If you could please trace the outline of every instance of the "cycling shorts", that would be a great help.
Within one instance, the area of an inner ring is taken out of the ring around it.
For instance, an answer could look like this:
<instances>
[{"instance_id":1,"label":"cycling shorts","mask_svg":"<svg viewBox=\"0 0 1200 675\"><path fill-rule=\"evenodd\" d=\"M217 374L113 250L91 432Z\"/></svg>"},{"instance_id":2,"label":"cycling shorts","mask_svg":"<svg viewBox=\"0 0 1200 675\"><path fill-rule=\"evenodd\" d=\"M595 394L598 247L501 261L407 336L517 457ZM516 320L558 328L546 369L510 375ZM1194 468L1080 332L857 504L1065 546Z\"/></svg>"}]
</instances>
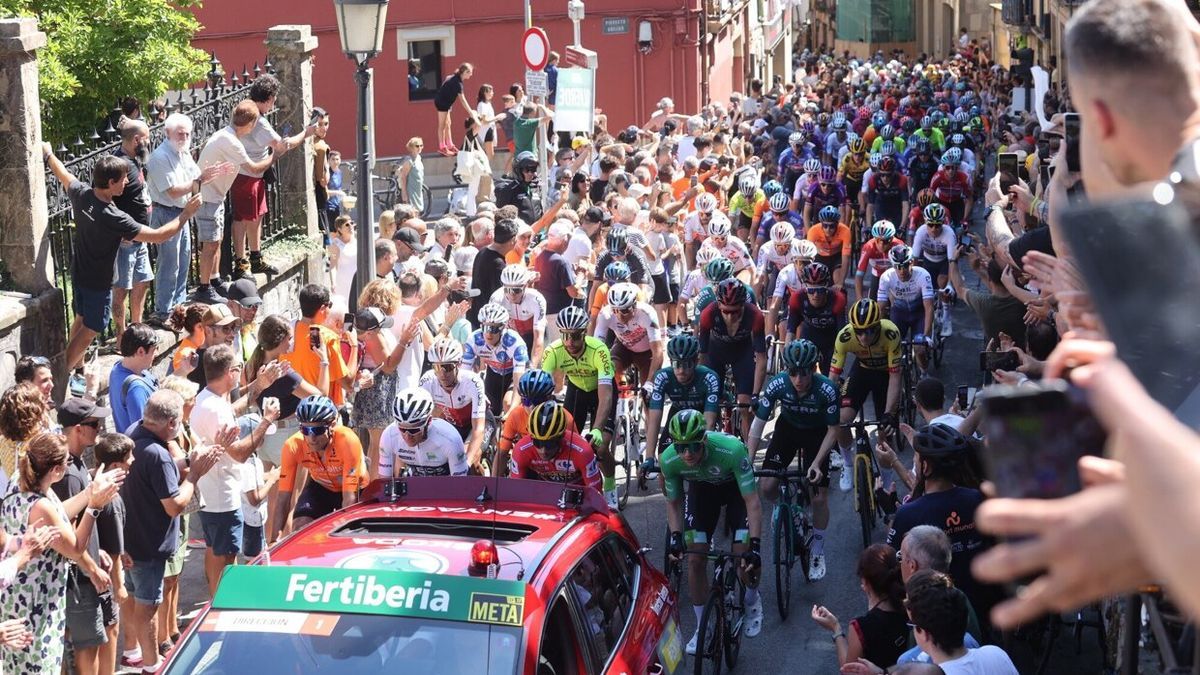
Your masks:
<instances>
[{"instance_id":1,"label":"cycling shorts","mask_svg":"<svg viewBox=\"0 0 1200 675\"><path fill-rule=\"evenodd\" d=\"M810 428L802 428L794 426L781 417L777 420L774 432L761 468L767 470L782 471L789 467L799 451L801 458L801 470L806 473L812 465L827 432L827 428L820 427ZM821 467L823 475L821 481L815 485L822 488L829 486L829 466L830 456L827 455Z\"/></svg>"},{"instance_id":2,"label":"cycling shorts","mask_svg":"<svg viewBox=\"0 0 1200 675\"><path fill-rule=\"evenodd\" d=\"M684 511L686 533L685 539L692 543L711 543L717 524L720 519L722 507L725 511L725 532L738 543L748 542L748 518L744 499L735 480L729 480L721 483L711 483L700 481L688 481L685 488Z\"/></svg>"},{"instance_id":3,"label":"cycling shorts","mask_svg":"<svg viewBox=\"0 0 1200 675\"><path fill-rule=\"evenodd\" d=\"M828 256L818 255L814 257L814 261L824 264L831 272L836 269L840 268L842 264L842 256L836 254Z\"/></svg>"},{"instance_id":4,"label":"cycling shorts","mask_svg":"<svg viewBox=\"0 0 1200 675\"><path fill-rule=\"evenodd\" d=\"M898 328L902 338L906 337L916 344L924 338L925 314L923 303L912 306L906 306L899 304L893 304L890 309L890 319Z\"/></svg>"},{"instance_id":5,"label":"cycling shorts","mask_svg":"<svg viewBox=\"0 0 1200 675\"><path fill-rule=\"evenodd\" d=\"M484 381L485 396L488 404L490 416L498 416L504 411L503 403L504 395L511 390L514 373L500 374L485 368Z\"/></svg>"},{"instance_id":6,"label":"cycling shorts","mask_svg":"<svg viewBox=\"0 0 1200 675\"><path fill-rule=\"evenodd\" d=\"M753 349L734 349L722 348L708 353L704 364L715 371L720 378L723 386L725 381L724 373L727 365L732 367L735 388L738 395L750 396L754 394L755 361Z\"/></svg>"},{"instance_id":7,"label":"cycling shorts","mask_svg":"<svg viewBox=\"0 0 1200 675\"><path fill-rule=\"evenodd\" d=\"M597 425L596 416L599 399L597 390L589 392L580 389L568 380L564 401L564 405L575 421L576 430L581 434L588 428L589 422L592 427ZM611 434L613 427L612 419L613 415L610 412L601 430ZM611 406L615 409L615 405Z\"/></svg>"},{"instance_id":8,"label":"cycling shorts","mask_svg":"<svg viewBox=\"0 0 1200 675\"><path fill-rule=\"evenodd\" d=\"M739 210L736 215L735 226L735 231L748 230L752 228L753 222L752 216L749 216Z\"/></svg>"},{"instance_id":9,"label":"cycling shorts","mask_svg":"<svg viewBox=\"0 0 1200 675\"><path fill-rule=\"evenodd\" d=\"M328 515L341 508L343 504L342 493L330 491L315 481L309 480L297 499L297 503L293 514L294 518L306 518L317 519Z\"/></svg>"},{"instance_id":10,"label":"cycling shorts","mask_svg":"<svg viewBox=\"0 0 1200 675\"><path fill-rule=\"evenodd\" d=\"M843 393L841 407L860 410L865 402L868 395L872 398L875 409L876 419L886 413L886 402L889 377L889 372L885 370L875 370L859 367L857 360L850 371Z\"/></svg>"},{"instance_id":11,"label":"cycling shorts","mask_svg":"<svg viewBox=\"0 0 1200 675\"><path fill-rule=\"evenodd\" d=\"M929 272L936 285L938 277L948 276L949 263L947 258L937 262L921 258L915 262Z\"/></svg>"}]
</instances>

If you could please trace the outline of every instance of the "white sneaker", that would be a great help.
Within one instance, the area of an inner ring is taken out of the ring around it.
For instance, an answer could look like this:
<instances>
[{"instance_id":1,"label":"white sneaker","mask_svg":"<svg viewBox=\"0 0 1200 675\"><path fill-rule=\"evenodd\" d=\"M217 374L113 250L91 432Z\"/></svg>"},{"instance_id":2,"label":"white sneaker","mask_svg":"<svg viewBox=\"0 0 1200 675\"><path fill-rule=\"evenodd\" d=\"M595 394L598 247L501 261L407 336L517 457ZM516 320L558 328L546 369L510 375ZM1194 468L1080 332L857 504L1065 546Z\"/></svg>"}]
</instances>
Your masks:
<instances>
[{"instance_id":1,"label":"white sneaker","mask_svg":"<svg viewBox=\"0 0 1200 675\"><path fill-rule=\"evenodd\" d=\"M842 492L850 492L853 486L852 479L852 472L848 470L844 470L840 472L839 487Z\"/></svg>"},{"instance_id":2,"label":"white sneaker","mask_svg":"<svg viewBox=\"0 0 1200 675\"><path fill-rule=\"evenodd\" d=\"M699 628L698 627L685 647L685 653L694 656L697 652L697 648L699 632Z\"/></svg>"},{"instance_id":3,"label":"white sneaker","mask_svg":"<svg viewBox=\"0 0 1200 675\"><path fill-rule=\"evenodd\" d=\"M605 491L605 497L608 507L613 511L617 511L619 507L618 499L616 490Z\"/></svg>"},{"instance_id":4,"label":"white sneaker","mask_svg":"<svg viewBox=\"0 0 1200 675\"><path fill-rule=\"evenodd\" d=\"M825 556L822 554L813 554L810 559L809 573L808 577L810 581L816 581L821 579L825 576L826 572Z\"/></svg>"},{"instance_id":5,"label":"white sneaker","mask_svg":"<svg viewBox=\"0 0 1200 675\"><path fill-rule=\"evenodd\" d=\"M844 467L844 459L841 453L835 450L830 455L830 471L841 471Z\"/></svg>"},{"instance_id":6,"label":"white sneaker","mask_svg":"<svg viewBox=\"0 0 1200 675\"><path fill-rule=\"evenodd\" d=\"M950 312L947 310L943 310L941 325L941 337L948 337L952 335L952 328Z\"/></svg>"},{"instance_id":7,"label":"white sneaker","mask_svg":"<svg viewBox=\"0 0 1200 675\"><path fill-rule=\"evenodd\" d=\"M744 635L748 638L754 638L761 632L763 620L763 611L761 593L756 603L746 608L746 617Z\"/></svg>"}]
</instances>

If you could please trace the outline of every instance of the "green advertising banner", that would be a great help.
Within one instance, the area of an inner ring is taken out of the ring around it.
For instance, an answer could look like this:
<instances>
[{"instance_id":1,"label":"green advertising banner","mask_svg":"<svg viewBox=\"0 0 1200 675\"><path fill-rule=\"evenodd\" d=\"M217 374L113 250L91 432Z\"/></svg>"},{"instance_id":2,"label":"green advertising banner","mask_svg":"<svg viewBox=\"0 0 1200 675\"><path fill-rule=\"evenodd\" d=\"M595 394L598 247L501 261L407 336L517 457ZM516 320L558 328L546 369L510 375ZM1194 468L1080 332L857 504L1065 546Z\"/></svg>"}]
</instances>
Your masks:
<instances>
[{"instance_id":1,"label":"green advertising banner","mask_svg":"<svg viewBox=\"0 0 1200 675\"><path fill-rule=\"evenodd\" d=\"M426 618L520 627L524 619L526 586L521 582L403 572L279 566L234 566L226 569L213 600L215 609L231 609L364 614Z\"/></svg>"},{"instance_id":2,"label":"green advertising banner","mask_svg":"<svg viewBox=\"0 0 1200 675\"><path fill-rule=\"evenodd\" d=\"M595 104L594 69L573 67L559 69L555 99L554 124L555 131L592 133L593 129Z\"/></svg>"}]
</instances>

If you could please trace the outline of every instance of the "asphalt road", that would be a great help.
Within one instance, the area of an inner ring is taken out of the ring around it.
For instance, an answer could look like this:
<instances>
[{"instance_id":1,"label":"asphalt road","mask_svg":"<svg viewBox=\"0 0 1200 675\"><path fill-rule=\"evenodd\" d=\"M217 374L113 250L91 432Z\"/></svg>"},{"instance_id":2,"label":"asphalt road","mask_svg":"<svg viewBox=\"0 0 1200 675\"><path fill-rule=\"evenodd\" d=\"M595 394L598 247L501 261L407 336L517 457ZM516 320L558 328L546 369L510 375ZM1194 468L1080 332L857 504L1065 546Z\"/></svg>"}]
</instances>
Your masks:
<instances>
[{"instance_id":1,"label":"asphalt road","mask_svg":"<svg viewBox=\"0 0 1200 675\"><path fill-rule=\"evenodd\" d=\"M823 580L806 584L800 577L799 567L794 572L791 616L782 623L775 605L774 571L769 562L772 543L764 536L764 558L767 562L761 586L765 619L762 633L753 640L744 640L736 672L808 674L837 672L836 653L828 632L813 623L808 613L814 604L825 605L844 623L868 610L854 572L861 545L859 526L850 494L838 491L834 477L831 496L832 517L826 541L827 575ZM982 379L978 367L978 352L982 347L982 332L974 313L959 301L953 311L955 334L949 339L942 367L932 372L943 381L950 396L959 384L981 387ZM623 513L644 545L656 549L648 555L652 561L661 560L661 547L666 529L665 500L657 493L640 494L635 491ZM1083 631L1082 654L1077 656L1069 627L1054 647L1046 672L1056 674L1101 672L1100 657L1094 630ZM192 550L183 574L181 612L189 619L208 598L202 570L203 550ZM680 613L685 640L695 629L695 620L685 582L680 601ZM1009 650L1023 673L1035 673L1036 666L1026 645L1019 643ZM968 283L977 288L980 282L967 270ZM882 541L886 533L882 526L876 530L876 541ZM689 656L685 665L689 668L693 665ZM197 524L191 532L201 532ZM903 459L911 462L911 453Z\"/></svg>"}]
</instances>

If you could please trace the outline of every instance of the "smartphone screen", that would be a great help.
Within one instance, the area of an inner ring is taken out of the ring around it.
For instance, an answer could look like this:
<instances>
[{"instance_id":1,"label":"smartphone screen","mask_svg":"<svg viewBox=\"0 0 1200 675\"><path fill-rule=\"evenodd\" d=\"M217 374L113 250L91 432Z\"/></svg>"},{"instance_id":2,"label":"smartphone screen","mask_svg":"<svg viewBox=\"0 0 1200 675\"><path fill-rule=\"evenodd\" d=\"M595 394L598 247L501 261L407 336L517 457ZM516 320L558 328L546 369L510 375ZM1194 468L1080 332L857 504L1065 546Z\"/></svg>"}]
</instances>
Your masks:
<instances>
[{"instance_id":1,"label":"smartphone screen","mask_svg":"<svg viewBox=\"0 0 1200 675\"><path fill-rule=\"evenodd\" d=\"M969 403L969 386L965 385L960 385L957 390L957 402L960 410L967 410Z\"/></svg>"},{"instance_id":2,"label":"smartphone screen","mask_svg":"<svg viewBox=\"0 0 1200 675\"><path fill-rule=\"evenodd\" d=\"M1080 133L1080 119L1077 113L1066 113L1064 116L1064 138L1067 145L1066 150L1066 162L1068 170L1072 172L1076 172L1080 171L1080 155L1079 151Z\"/></svg>"},{"instance_id":3,"label":"smartphone screen","mask_svg":"<svg viewBox=\"0 0 1200 675\"><path fill-rule=\"evenodd\" d=\"M351 332L355 330L355 315L352 313L344 313L344 330L347 332Z\"/></svg>"},{"instance_id":4,"label":"smartphone screen","mask_svg":"<svg viewBox=\"0 0 1200 675\"><path fill-rule=\"evenodd\" d=\"M1020 364L1020 359L1016 352L1012 351L984 351L979 354L980 370L988 372L997 370L1014 371Z\"/></svg>"},{"instance_id":5,"label":"smartphone screen","mask_svg":"<svg viewBox=\"0 0 1200 675\"><path fill-rule=\"evenodd\" d=\"M1002 193L1007 194L1011 187L1018 183L1018 157L1016 153L999 153L997 160L997 170L1000 175L1000 186Z\"/></svg>"},{"instance_id":6,"label":"smartphone screen","mask_svg":"<svg viewBox=\"0 0 1200 675\"><path fill-rule=\"evenodd\" d=\"M998 496L1018 498L1059 498L1076 492L1081 488L1077 466L1078 459L1085 454L1099 455L1103 449L1105 434L1089 410L1082 393L1060 379L1031 386L995 386L988 389L983 398L985 432L989 440L984 454L989 479L995 484Z\"/></svg>"},{"instance_id":7,"label":"smartphone screen","mask_svg":"<svg viewBox=\"0 0 1200 675\"><path fill-rule=\"evenodd\" d=\"M319 328L315 326L310 326L309 331L309 338L310 344L313 350L319 349L321 345L321 338Z\"/></svg>"}]
</instances>

